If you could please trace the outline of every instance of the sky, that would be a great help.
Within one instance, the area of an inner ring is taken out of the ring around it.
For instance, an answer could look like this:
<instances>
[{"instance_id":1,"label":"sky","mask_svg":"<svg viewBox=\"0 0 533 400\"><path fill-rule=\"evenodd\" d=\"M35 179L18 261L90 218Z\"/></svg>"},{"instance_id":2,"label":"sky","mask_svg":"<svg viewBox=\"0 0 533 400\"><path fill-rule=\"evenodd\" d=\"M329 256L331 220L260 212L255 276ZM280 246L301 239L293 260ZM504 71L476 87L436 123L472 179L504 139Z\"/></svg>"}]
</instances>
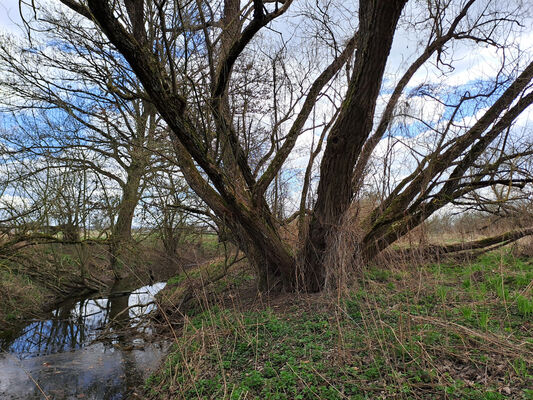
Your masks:
<instances>
[{"instance_id":1,"label":"sky","mask_svg":"<svg viewBox=\"0 0 533 400\"><path fill-rule=\"evenodd\" d=\"M500 54L495 48L479 46L463 46L454 49L455 69L446 80L446 84L455 86L466 85L477 79L485 79L493 75L499 65ZM387 66L387 76L391 83L384 81L384 89L388 85L392 85L404 68L420 50L417 46L419 32L409 27L397 31ZM0 0L0 30L11 34L17 32L16 22L20 23L20 17L18 9L18 0ZM410 99L411 106L419 109L420 114L426 120L432 117L439 119L443 112L443 106L424 97L418 96ZM442 83L442 78L436 70L430 66L422 68L413 78L405 92L407 92L424 82L435 83ZM524 29L517 33L516 41L522 50L529 50L529 59L533 58L533 30ZM303 153L295 153L289 161L289 167L304 169L307 163L307 151ZM298 147L308 149L312 139L312 133L308 132L300 137L298 141ZM387 90L383 90L378 103L378 116L388 98ZM520 118L521 125L531 124L532 111L528 110ZM521 22L527 28L533 26L533 22L529 19ZM288 27L279 30L285 34ZM314 135L319 135L321 131L317 130ZM322 113L318 110L317 117ZM413 0L410 4L417 4ZM386 142L382 142L385 147Z\"/></svg>"},{"instance_id":2,"label":"sky","mask_svg":"<svg viewBox=\"0 0 533 400\"><path fill-rule=\"evenodd\" d=\"M0 30L4 32L11 33L18 33L17 25L15 24L20 22L20 17L18 3L19 5L19 0L0 0Z\"/></svg>"}]
</instances>

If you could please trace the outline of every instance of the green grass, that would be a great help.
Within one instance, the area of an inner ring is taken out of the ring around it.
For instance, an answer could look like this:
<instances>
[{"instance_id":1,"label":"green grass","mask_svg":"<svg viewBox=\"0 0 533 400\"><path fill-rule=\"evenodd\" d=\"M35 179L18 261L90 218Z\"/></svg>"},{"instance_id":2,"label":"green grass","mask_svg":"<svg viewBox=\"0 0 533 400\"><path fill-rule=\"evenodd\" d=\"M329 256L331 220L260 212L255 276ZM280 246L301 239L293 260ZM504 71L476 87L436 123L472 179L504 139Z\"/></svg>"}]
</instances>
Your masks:
<instances>
[{"instance_id":1,"label":"green grass","mask_svg":"<svg viewBox=\"0 0 533 400\"><path fill-rule=\"evenodd\" d=\"M183 242L182 245L185 249L186 246L198 246L202 251L208 255L214 255L220 252L223 248L223 244L219 242L218 234L202 233L204 234L186 234L182 239Z\"/></svg>"},{"instance_id":2,"label":"green grass","mask_svg":"<svg viewBox=\"0 0 533 400\"><path fill-rule=\"evenodd\" d=\"M325 384L326 380L349 376L356 371L349 365L336 369L329 368L323 360L328 357L328 351L337 337L327 315L316 314L312 317L294 314L286 318L279 318L270 308L264 311L237 313L215 309L195 317L184 331L183 342L177 344L176 350L168 359L165 367L162 371L163 378L153 378L147 382L148 386L170 380L169 395L185 398L244 398L295 399L314 398L340 398L337 392L339 388ZM346 393L356 394L359 390L347 380L340 389ZM204 376L199 368L207 364L214 367ZM199 331L207 335L198 335Z\"/></svg>"},{"instance_id":3,"label":"green grass","mask_svg":"<svg viewBox=\"0 0 533 400\"><path fill-rule=\"evenodd\" d=\"M533 268L532 260L517 259L506 253L495 253L481 257L471 264L462 265L453 263L429 266L418 271L369 269L358 283L357 288L342 298L322 296L281 297L266 307L228 308L213 306L188 319L163 367L146 382L146 397L156 399L370 399L378 398L433 399L531 399L533 360L531 279Z\"/></svg>"},{"instance_id":4,"label":"green grass","mask_svg":"<svg viewBox=\"0 0 533 400\"><path fill-rule=\"evenodd\" d=\"M223 272L225 265L224 260L221 260L213 262L197 267L191 268L176 275L170 278L167 282L167 284L172 285L179 285L187 280L206 279L210 277L215 276Z\"/></svg>"},{"instance_id":5,"label":"green grass","mask_svg":"<svg viewBox=\"0 0 533 400\"><path fill-rule=\"evenodd\" d=\"M516 296L516 303L518 311L520 315L526 318L533 316L533 300L530 298L528 298L523 295L520 294Z\"/></svg>"}]
</instances>

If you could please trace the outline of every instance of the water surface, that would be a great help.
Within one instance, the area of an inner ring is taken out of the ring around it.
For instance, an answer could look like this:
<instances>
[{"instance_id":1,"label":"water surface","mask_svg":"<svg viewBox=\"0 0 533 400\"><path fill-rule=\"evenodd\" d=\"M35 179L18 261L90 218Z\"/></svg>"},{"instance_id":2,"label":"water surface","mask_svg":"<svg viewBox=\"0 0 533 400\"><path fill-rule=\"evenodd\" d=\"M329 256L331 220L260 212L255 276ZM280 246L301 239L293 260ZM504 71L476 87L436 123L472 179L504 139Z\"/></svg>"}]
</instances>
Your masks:
<instances>
[{"instance_id":1,"label":"water surface","mask_svg":"<svg viewBox=\"0 0 533 400\"><path fill-rule=\"evenodd\" d=\"M142 287L132 292L125 291L113 292L106 298L90 297L66 300L44 319L30 321L17 332L3 335L0 339L0 400L46 399L45 395L54 400L71 399L115 400L131 398L133 389L139 386L158 365L165 353L168 344L153 341L151 337L152 327L143 316L155 309L154 295L164 287L165 283L156 284ZM98 337L104 339L95 342Z\"/></svg>"}]
</instances>

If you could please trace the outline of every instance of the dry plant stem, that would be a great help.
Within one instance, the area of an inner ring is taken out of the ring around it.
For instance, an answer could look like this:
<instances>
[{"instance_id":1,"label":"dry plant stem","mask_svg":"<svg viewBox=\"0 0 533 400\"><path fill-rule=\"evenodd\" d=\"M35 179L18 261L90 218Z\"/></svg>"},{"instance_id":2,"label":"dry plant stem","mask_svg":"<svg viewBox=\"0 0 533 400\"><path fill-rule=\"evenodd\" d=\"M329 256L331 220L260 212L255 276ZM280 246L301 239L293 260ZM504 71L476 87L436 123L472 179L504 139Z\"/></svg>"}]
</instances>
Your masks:
<instances>
[{"instance_id":1,"label":"dry plant stem","mask_svg":"<svg viewBox=\"0 0 533 400\"><path fill-rule=\"evenodd\" d=\"M528 362L533 363L533 349L530 343L526 341L516 344L504 338L491 333L481 333L459 324L442 320L434 317L411 315L409 316L415 321L420 321L429 323L477 338L495 345L492 350L503 355L511 355L522 354Z\"/></svg>"},{"instance_id":2,"label":"dry plant stem","mask_svg":"<svg viewBox=\"0 0 533 400\"><path fill-rule=\"evenodd\" d=\"M317 399L320 399L320 397L308 384L293 368L290 364L287 364L289 368L298 378L307 388Z\"/></svg>"}]
</instances>

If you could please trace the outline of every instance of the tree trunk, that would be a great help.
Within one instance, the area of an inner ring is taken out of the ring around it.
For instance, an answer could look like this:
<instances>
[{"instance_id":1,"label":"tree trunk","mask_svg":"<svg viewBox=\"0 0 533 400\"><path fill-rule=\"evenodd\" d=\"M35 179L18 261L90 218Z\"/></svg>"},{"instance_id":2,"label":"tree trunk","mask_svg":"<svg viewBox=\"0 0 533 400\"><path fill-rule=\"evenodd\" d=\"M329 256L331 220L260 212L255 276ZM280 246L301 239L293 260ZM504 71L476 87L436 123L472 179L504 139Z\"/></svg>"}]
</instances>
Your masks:
<instances>
[{"instance_id":1,"label":"tree trunk","mask_svg":"<svg viewBox=\"0 0 533 400\"><path fill-rule=\"evenodd\" d=\"M135 210L139 200L139 190L142 173L142 168L136 165L132 165L129 170L125 186L123 188L122 198L118 210L117 220L112 230L110 241L110 257L111 267L116 279L120 277L123 264L124 248L131 240L132 223Z\"/></svg>"},{"instance_id":2,"label":"tree trunk","mask_svg":"<svg viewBox=\"0 0 533 400\"><path fill-rule=\"evenodd\" d=\"M254 266L258 275L258 286L260 291L282 290L287 292L295 290L295 276L294 271L295 261L289 250L283 243L277 231L266 226L261 222L259 217L247 221L244 224L240 221L236 221L231 225L234 225L233 232L240 232L237 236L237 243L246 255L252 266Z\"/></svg>"},{"instance_id":3,"label":"tree trunk","mask_svg":"<svg viewBox=\"0 0 533 400\"><path fill-rule=\"evenodd\" d=\"M284 289L288 291L294 289L294 271L295 259L283 242L280 236L275 222L267 206L263 203L257 203L253 206L248 205L250 199L240 198L240 194L234 195L228 192L224 193L224 197L220 196L203 178L197 169L190 155L179 140L173 135L172 139L181 171L188 184L202 199L216 215L221 225L232 233L230 238L246 255L259 276L259 288L263 291L268 291L281 282Z\"/></svg>"},{"instance_id":4,"label":"tree trunk","mask_svg":"<svg viewBox=\"0 0 533 400\"><path fill-rule=\"evenodd\" d=\"M376 102L397 23L406 0L380 0L371 2L360 2L359 18L360 22L358 45L353 73L340 114L328 138L322 162L316 204L304 250L300 284L305 291L317 292L323 288L326 277L325 255L328 247L336 238L342 217L347 210L352 199L352 177L355 164L365 141L371 132Z\"/></svg>"},{"instance_id":5,"label":"tree trunk","mask_svg":"<svg viewBox=\"0 0 533 400\"><path fill-rule=\"evenodd\" d=\"M228 54L217 66L210 105L217 132L221 135L220 144L232 148L225 155L223 169L209 153L209 145L201 136L187 111L187 100L174 86L174 77L167 74L154 56L151 46L143 46L117 21L109 4L104 0L88 0L90 13L117 49L126 59L172 132L172 137L184 156L179 161L189 185L236 234L239 245L257 268L262 286L271 286L271 281L279 276L285 290L319 291L324 286L325 276L324 257L328 241L352 198L351 179L356 160L363 144L371 130L375 105L396 25L406 0L383 0L361 1L359 15L360 24L356 59L347 95L340 114L328 140L322 165L317 204L310 226L309 236L303 252L303 263L297 279L295 258L283 243L274 219L264 200L266 188L279 170L276 166L286 158L298 135L294 134L269 171L273 171L256 182L224 107L225 95L234 62L255 34L271 20L285 12L290 2L286 2L279 11L266 13L263 2L254 0L253 19L230 46ZM226 0L225 5L228 9L225 25L232 20L232 6L238 3L234 0ZM331 65L329 72L334 73L342 64ZM229 44L233 33L229 29L226 37ZM321 84L316 85L317 95ZM305 112L300 122L305 122ZM204 176L199 173L199 169L203 170Z\"/></svg>"}]
</instances>

